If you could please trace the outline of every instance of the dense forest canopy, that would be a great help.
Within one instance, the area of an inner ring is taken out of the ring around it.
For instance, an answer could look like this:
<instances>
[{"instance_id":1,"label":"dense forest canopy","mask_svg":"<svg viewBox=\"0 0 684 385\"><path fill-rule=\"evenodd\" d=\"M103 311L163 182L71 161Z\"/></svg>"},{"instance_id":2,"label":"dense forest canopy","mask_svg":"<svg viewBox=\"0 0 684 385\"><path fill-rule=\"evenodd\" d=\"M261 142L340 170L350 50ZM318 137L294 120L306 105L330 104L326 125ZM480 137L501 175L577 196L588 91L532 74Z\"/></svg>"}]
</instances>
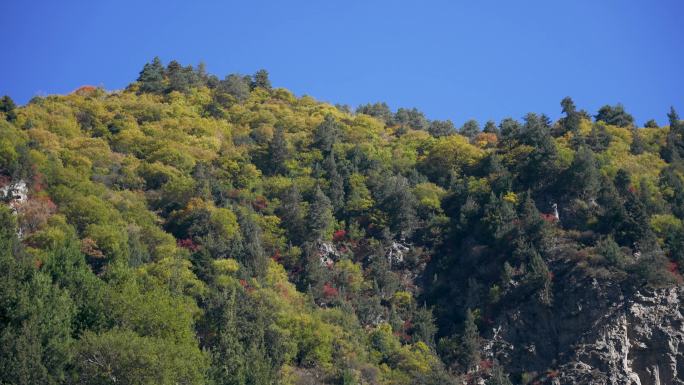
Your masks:
<instances>
[{"instance_id":1,"label":"dense forest canopy","mask_svg":"<svg viewBox=\"0 0 684 385\"><path fill-rule=\"evenodd\" d=\"M640 129L623 105L605 105L593 117L566 98L558 105L564 116L556 122L539 113L482 124L472 120L458 127L451 121L431 120L414 107L392 111L384 102L351 107L334 106L272 86L264 69L251 76L232 74L221 79L198 67L152 60L125 90L110 92L87 85L66 96L37 97L19 107L6 95L0 102L0 298L0 384L446 384L485 378L488 384L528 383L530 373L508 371L504 364L482 354L483 332L498 313L530 297L548 309L563 299L552 296L557 280L549 266L560 261L587 276L609 279L627 287L680 285L684 268L684 123L671 108L668 128L649 121Z\"/></svg>"}]
</instances>

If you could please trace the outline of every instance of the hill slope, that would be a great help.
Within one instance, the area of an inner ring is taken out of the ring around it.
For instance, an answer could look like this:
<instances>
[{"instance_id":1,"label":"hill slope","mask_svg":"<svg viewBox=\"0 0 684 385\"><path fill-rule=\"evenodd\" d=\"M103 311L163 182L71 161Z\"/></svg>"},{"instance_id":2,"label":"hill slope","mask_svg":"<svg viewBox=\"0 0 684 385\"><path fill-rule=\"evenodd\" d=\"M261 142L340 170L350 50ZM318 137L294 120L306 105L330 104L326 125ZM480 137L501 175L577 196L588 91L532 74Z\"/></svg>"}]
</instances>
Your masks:
<instances>
[{"instance_id":1,"label":"hill slope","mask_svg":"<svg viewBox=\"0 0 684 385\"><path fill-rule=\"evenodd\" d=\"M672 109L669 127L636 128L622 106L604 106L594 120L567 98L562 101L564 117L556 123L537 113L480 127L472 120L457 131L450 121L430 121L414 108L392 112L382 103L360 106L355 112L272 88L265 70L252 76L230 75L223 80L173 61L164 67L156 58L125 91L110 92L86 86L69 95L37 98L20 108L4 97L0 105L0 229L0 264L5 275L0 290L0 383L263 384L439 384L485 380L490 384L528 383L678 383L684 361L677 347L684 343L677 327L684 262L683 191L684 124ZM646 330L657 330L656 346ZM606 346L618 353L602 355Z\"/></svg>"}]
</instances>

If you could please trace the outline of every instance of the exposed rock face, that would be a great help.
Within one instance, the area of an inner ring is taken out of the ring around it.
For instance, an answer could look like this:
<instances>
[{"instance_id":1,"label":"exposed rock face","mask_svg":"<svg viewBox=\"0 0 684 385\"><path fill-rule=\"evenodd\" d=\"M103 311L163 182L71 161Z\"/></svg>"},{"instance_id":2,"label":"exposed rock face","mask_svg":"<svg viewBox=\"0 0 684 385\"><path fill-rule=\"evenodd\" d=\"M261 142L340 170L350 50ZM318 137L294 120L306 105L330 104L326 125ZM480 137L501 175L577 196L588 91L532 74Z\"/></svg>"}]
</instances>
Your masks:
<instances>
[{"instance_id":1,"label":"exposed rock face","mask_svg":"<svg viewBox=\"0 0 684 385\"><path fill-rule=\"evenodd\" d=\"M557 276L554 286L554 304L547 308L532 298L522 305L503 312L489 332L485 352L488 357L497 359L512 373L525 373L545 384L563 385L578 384L603 385L684 385L684 287L661 289L630 289L610 281L603 282L587 277L578 278L576 273L565 266L555 270L564 276Z\"/></svg>"}]
</instances>

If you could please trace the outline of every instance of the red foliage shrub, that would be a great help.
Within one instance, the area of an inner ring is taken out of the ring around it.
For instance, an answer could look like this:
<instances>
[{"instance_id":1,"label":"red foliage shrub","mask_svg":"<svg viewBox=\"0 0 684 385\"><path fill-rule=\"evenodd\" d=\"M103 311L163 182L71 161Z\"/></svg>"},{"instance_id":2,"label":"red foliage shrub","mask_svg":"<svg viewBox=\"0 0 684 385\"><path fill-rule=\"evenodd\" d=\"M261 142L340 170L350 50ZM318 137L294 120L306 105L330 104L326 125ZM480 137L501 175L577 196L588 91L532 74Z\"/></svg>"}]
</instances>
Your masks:
<instances>
[{"instance_id":1,"label":"red foliage shrub","mask_svg":"<svg viewBox=\"0 0 684 385\"><path fill-rule=\"evenodd\" d=\"M334 232L333 236L333 240L334 242L338 242L343 241L346 235L346 231L344 230L338 230Z\"/></svg>"},{"instance_id":2,"label":"red foliage shrub","mask_svg":"<svg viewBox=\"0 0 684 385\"><path fill-rule=\"evenodd\" d=\"M323 289L323 296L326 298L331 298L336 297L339 293L337 289L332 286L328 283L325 283Z\"/></svg>"},{"instance_id":3,"label":"red foliage shrub","mask_svg":"<svg viewBox=\"0 0 684 385\"><path fill-rule=\"evenodd\" d=\"M183 248L190 250L192 252L194 252L200 249L200 245L195 244L190 238L185 238L187 239L179 239L177 242L177 246Z\"/></svg>"},{"instance_id":4,"label":"red foliage shrub","mask_svg":"<svg viewBox=\"0 0 684 385\"><path fill-rule=\"evenodd\" d=\"M83 96L87 96L93 92L97 90L97 87L90 85L84 85L73 91L72 93L75 94Z\"/></svg>"}]
</instances>

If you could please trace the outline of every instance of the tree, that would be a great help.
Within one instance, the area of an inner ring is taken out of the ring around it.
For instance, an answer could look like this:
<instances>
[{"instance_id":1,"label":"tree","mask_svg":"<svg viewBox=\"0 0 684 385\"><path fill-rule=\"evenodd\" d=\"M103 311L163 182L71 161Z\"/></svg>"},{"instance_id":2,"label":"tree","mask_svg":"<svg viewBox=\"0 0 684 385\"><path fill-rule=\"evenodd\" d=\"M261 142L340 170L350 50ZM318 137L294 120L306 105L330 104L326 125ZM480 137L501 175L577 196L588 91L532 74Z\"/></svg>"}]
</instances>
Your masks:
<instances>
[{"instance_id":1,"label":"tree","mask_svg":"<svg viewBox=\"0 0 684 385\"><path fill-rule=\"evenodd\" d=\"M25 254L16 236L16 224L13 213L4 205L0 205L0 269L3 273L3 277L0 281L0 356L0 383L15 384L56 384L64 382L66 369L69 364L69 350L72 340L73 304L66 291L54 285L48 275L34 270L33 263Z\"/></svg>"},{"instance_id":2,"label":"tree","mask_svg":"<svg viewBox=\"0 0 684 385\"><path fill-rule=\"evenodd\" d=\"M630 152L634 155L639 155L643 153L644 151L644 145L643 140L639 131L637 128L633 128L632 131L632 141L630 145Z\"/></svg>"},{"instance_id":3,"label":"tree","mask_svg":"<svg viewBox=\"0 0 684 385\"><path fill-rule=\"evenodd\" d=\"M255 73L253 77L252 88L261 88L267 90L271 90L271 83L269 77L269 73L264 69L260 69Z\"/></svg>"},{"instance_id":4,"label":"tree","mask_svg":"<svg viewBox=\"0 0 684 385\"><path fill-rule=\"evenodd\" d=\"M140 84L139 93L162 93L165 87L164 82L164 69L163 65L158 57L155 57L151 63L146 63L141 71L137 80Z\"/></svg>"},{"instance_id":5,"label":"tree","mask_svg":"<svg viewBox=\"0 0 684 385\"><path fill-rule=\"evenodd\" d=\"M615 106L605 105L600 108L598 112L595 116L596 121L602 121L607 124L616 126L621 127L628 127L633 125L634 121L633 117L628 113L624 110L624 106L619 103Z\"/></svg>"},{"instance_id":6,"label":"tree","mask_svg":"<svg viewBox=\"0 0 684 385\"><path fill-rule=\"evenodd\" d=\"M332 213L332 206L329 198L324 194L319 185L317 185L310 205L308 219L310 239L315 241L320 240L326 241L331 237L334 220Z\"/></svg>"},{"instance_id":7,"label":"tree","mask_svg":"<svg viewBox=\"0 0 684 385\"><path fill-rule=\"evenodd\" d=\"M190 87L194 85L194 72L192 66L184 67L180 65L177 61L173 60L167 65L166 73L168 78L168 85L167 92L176 91L185 93L188 92Z\"/></svg>"},{"instance_id":8,"label":"tree","mask_svg":"<svg viewBox=\"0 0 684 385\"><path fill-rule=\"evenodd\" d=\"M381 209L388 215L390 231L397 233L402 237L409 237L418 225L416 211L416 200L405 177L398 175L383 178L383 182L377 194L377 200Z\"/></svg>"},{"instance_id":9,"label":"tree","mask_svg":"<svg viewBox=\"0 0 684 385\"><path fill-rule=\"evenodd\" d=\"M530 283L536 286L539 295L539 299L541 303L548 306L551 305L552 300L551 279L551 274L546 263L534 247L530 246L527 247L525 252L529 254L528 258L529 271L530 269L529 277Z\"/></svg>"},{"instance_id":10,"label":"tree","mask_svg":"<svg viewBox=\"0 0 684 385\"><path fill-rule=\"evenodd\" d=\"M659 128L659 126L657 122L653 119L651 119L644 123L644 127L647 128Z\"/></svg>"},{"instance_id":11,"label":"tree","mask_svg":"<svg viewBox=\"0 0 684 385\"><path fill-rule=\"evenodd\" d=\"M475 320L474 312L467 308L463 329L462 338L462 352L460 356L461 365L468 371L474 370L480 362L480 338L478 329Z\"/></svg>"},{"instance_id":12,"label":"tree","mask_svg":"<svg viewBox=\"0 0 684 385\"><path fill-rule=\"evenodd\" d=\"M593 151L584 145L576 152L572 163L566 172L566 178L563 178L563 183L572 197L578 197L582 199L589 200L595 198L599 188L599 171L597 167L596 160Z\"/></svg>"},{"instance_id":13,"label":"tree","mask_svg":"<svg viewBox=\"0 0 684 385\"><path fill-rule=\"evenodd\" d=\"M289 158L289 152L287 142L284 133L284 129L280 126L276 128L276 129L273 137L269 143L268 148L268 156L269 170L271 174L283 174L287 172L287 168L285 163Z\"/></svg>"},{"instance_id":14,"label":"tree","mask_svg":"<svg viewBox=\"0 0 684 385\"><path fill-rule=\"evenodd\" d=\"M245 100L249 97L250 91L250 82L249 77L243 76L236 74L230 74L223 80L219 82L218 90L222 92L232 96L240 102Z\"/></svg>"},{"instance_id":15,"label":"tree","mask_svg":"<svg viewBox=\"0 0 684 385\"><path fill-rule=\"evenodd\" d=\"M88 385L115 384L132 385L136 384L145 385L201 384L205 382L204 373L208 365L207 359L199 349L190 349L182 344L176 344L169 340L150 337L142 337L129 330L115 329L98 334L89 331L83 335L77 347L76 368L80 384Z\"/></svg>"},{"instance_id":16,"label":"tree","mask_svg":"<svg viewBox=\"0 0 684 385\"><path fill-rule=\"evenodd\" d=\"M427 128L428 122L423 113L415 108L408 109L406 108L399 108L392 118L392 124L398 125L404 129L423 130Z\"/></svg>"},{"instance_id":17,"label":"tree","mask_svg":"<svg viewBox=\"0 0 684 385\"><path fill-rule=\"evenodd\" d=\"M16 119L16 105L10 96L4 95L0 100L0 113L4 113L6 120L11 122Z\"/></svg>"},{"instance_id":18,"label":"tree","mask_svg":"<svg viewBox=\"0 0 684 385\"><path fill-rule=\"evenodd\" d=\"M428 131L432 136L437 137L447 136L455 133L455 126L451 120L439 121L441 120L434 120L430 122L428 127Z\"/></svg>"},{"instance_id":19,"label":"tree","mask_svg":"<svg viewBox=\"0 0 684 385\"><path fill-rule=\"evenodd\" d=\"M387 124L391 122L392 118L392 113L389 107L386 103L382 102L377 102L373 104L360 105L356 110L356 114L357 113L365 114L379 119Z\"/></svg>"},{"instance_id":20,"label":"tree","mask_svg":"<svg viewBox=\"0 0 684 385\"><path fill-rule=\"evenodd\" d=\"M485 125L483 129L484 134L485 133L490 133L499 136L500 132L494 121L490 120L488 120Z\"/></svg>"},{"instance_id":21,"label":"tree","mask_svg":"<svg viewBox=\"0 0 684 385\"><path fill-rule=\"evenodd\" d=\"M668 114L669 124L669 131L666 140L666 146L664 150L664 158L671 163L674 163L680 160L684 155L684 124L679 120L679 116L673 106Z\"/></svg>"},{"instance_id":22,"label":"tree","mask_svg":"<svg viewBox=\"0 0 684 385\"><path fill-rule=\"evenodd\" d=\"M260 277L264 275L266 271L268 262L268 257L265 252L262 243L262 230L253 218L254 213L250 210L238 210L238 222L240 226L241 238L241 245L236 256L238 260L248 269L246 270L255 276Z\"/></svg>"},{"instance_id":23,"label":"tree","mask_svg":"<svg viewBox=\"0 0 684 385\"><path fill-rule=\"evenodd\" d=\"M340 173L339 173L335 158L334 152L330 152L328 156L325 160L324 166L326 170L327 178L329 182L328 195L335 212L337 212L343 209L345 201L344 179Z\"/></svg>"},{"instance_id":24,"label":"tree","mask_svg":"<svg viewBox=\"0 0 684 385\"><path fill-rule=\"evenodd\" d=\"M304 240L305 231L304 214L301 207L302 199L297 187L294 184L284 191L280 198L281 202L279 207L276 210L277 215L281 218L281 225L287 231L288 237L293 243L298 244Z\"/></svg>"},{"instance_id":25,"label":"tree","mask_svg":"<svg viewBox=\"0 0 684 385\"><path fill-rule=\"evenodd\" d=\"M562 107L562 112L567 115L559 121L562 128L561 135L567 132L571 132L576 135L580 134L579 133L579 127L581 120L581 115L577 112L576 107L573 100L569 97L565 97L560 103Z\"/></svg>"},{"instance_id":26,"label":"tree","mask_svg":"<svg viewBox=\"0 0 684 385\"><path fill-rule=\"evenodd\" d=\"M459 132L462 135L470 139L472 139L480 132L480 128L479 123L475 120L471 119L471 120L466 121L464 125L461 128Z\"/></svg>"},{"instance_id":27,"label":"tree","mask_svg":"<svg viewBox=\"0 0 684 385\"><path fill-rule=\"evenodd\" d=\"M333 145L337 142L340 131L339 124L331 114L327 114L324 119L323 122L316 127L313 134L313 144L325 154L329 153L332 149Z\"/></svg>"}]
</instances>

